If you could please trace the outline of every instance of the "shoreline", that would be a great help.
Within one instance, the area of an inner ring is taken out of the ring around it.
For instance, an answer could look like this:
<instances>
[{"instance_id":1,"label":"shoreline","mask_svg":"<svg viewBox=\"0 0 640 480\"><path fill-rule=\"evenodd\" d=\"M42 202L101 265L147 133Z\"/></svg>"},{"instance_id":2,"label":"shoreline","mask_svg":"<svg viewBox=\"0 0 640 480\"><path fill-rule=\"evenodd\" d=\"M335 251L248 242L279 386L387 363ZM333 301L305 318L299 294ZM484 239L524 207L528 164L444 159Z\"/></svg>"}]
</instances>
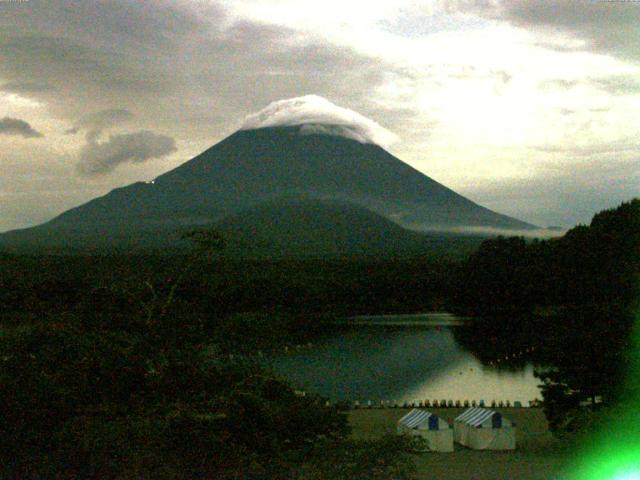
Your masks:
<instances>
[{"instance_id":1,"label":"shoreline","mask_svg":"<svg viewBox=\"0 0 640 480\"><path fill-rule=\"evenodd\" d=\"M467 324L472 317L461 317L448 312L428 312L426 313L400 314L380 314L360 315L350 316L330 323L336 325L350 325L354 326L365 325L398 326L427 326L431 327L446 326L463 326Z\"/></svg>"},{"instance_id":2,"label":"shoreline","mask_svg":"<svg viewBox=\"0 0 640 480\"><path fill-rule=\"evenodd\" d=\"M503 479L536 480L563 479L567 463L571 456L566 443L553 436L549 430L547 421L541 408L496 408L495 410L514 421L516 429L516 451L482 451L470 449L454 443L454 453L440 453L428 452L410 455L416 467L416 480L490 480ZM352 430L351 437L356 440L372 440L387 435L396 435L397 421L411 409L408 408L392 409L358 409L345 412ZM427 408L431 412L445 420L452 426L454 418L463 412L464 408Z\"/></svg>"}]
</instances>

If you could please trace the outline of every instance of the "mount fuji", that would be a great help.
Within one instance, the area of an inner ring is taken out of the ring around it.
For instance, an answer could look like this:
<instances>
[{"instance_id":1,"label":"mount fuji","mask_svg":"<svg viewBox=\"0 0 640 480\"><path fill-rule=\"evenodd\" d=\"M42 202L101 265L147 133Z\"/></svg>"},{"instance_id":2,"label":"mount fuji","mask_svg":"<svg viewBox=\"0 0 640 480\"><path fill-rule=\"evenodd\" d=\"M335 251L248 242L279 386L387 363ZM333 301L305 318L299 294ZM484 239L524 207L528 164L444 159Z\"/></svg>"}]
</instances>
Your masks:
<instances>
[{"instance_id":1,"label":"mount fuji","mask_svg":"<svg viewBox=\"0 0 640 480\"><path fill-rule=\"evenodd\" d=\"M533 225L492 211L479 205L428 177L392 155L380 145L394 140L394 135L372 121L352 111L338 107L320 97L309 96L277 102L247 118L242 128L189 161L149 182L133 183L67 211L40 226L0 234L0 246L9 249L31 248L92 250L112 247L128 249L162 248L179 244L180 232L195 227L210 226L220 229L228 235L260 238L286 252L286 238L297 238L305 251L305 237L325 239L336 252L357 244L356 250L376 253L420 244L418 231L444 232L472 228L511 230L534 229ZM323 250L320 240L308 243L309 254ZM333 233L351 238L343 246Z\"/></svg>"}]
</instances>

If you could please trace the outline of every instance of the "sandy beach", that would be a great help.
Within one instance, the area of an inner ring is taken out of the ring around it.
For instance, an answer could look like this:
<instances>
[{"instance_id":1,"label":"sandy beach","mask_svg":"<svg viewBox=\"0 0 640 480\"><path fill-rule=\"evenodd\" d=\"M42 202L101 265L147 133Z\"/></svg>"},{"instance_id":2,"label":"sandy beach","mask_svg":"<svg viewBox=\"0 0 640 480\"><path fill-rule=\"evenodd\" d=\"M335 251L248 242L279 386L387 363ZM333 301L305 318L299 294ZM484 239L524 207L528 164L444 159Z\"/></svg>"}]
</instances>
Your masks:
<instances>
[{"instance_id":1,"label":"sandy beach","mask_svg":"<svg viewBox=\"0 0 640 480\"><path fill-rule=\"evenodd\" d=\"M427 480L547 480L561 479L564 462L568 455L564 450L560 441L551 435L542 409L536 408L507 408L498 410L517 425L516 450L501 452L472 450L457 444L453 453L425 453L413 455L417 470L417 478ZM387 434L395 433L396 421L410 410L398 407L397 409L358 409L349 412L349 422L353 429L352 436L359 439L371 439ZM465 410L461 408L429 409L452 425L454 418Z\"/></svg>"}]
</instances>

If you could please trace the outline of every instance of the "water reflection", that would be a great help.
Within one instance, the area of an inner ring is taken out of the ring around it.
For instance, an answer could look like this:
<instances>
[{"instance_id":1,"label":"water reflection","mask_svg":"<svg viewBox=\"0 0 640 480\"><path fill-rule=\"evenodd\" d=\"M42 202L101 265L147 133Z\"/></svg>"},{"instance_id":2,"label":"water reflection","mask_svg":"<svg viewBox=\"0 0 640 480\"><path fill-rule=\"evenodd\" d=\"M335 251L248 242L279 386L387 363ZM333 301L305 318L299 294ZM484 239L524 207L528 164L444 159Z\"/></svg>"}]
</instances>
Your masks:
<instances>
[{"instance_id":1,"label":"water reflection","mask_svg":"<svg viewBox=\"0 0 640 480\"><path fill-rule=\"evenodd\" d=\"M335 337L325 339L310 349L295 352L272 359L272 365L275 371L286 378L296 387L337 400L393 400L404 401L444 399L461 400L519 400L525 403L540 396L538 381L533 375L533 368L530 364L519 370L501 371L484 366L470 353L464 350L457 344L451 329L465 327L388 327L358 326Z\"/></svg>"},{"instance_id":2,"label":"water reflection","mask_svg":"<svg viewBox=\"0 0 640 480\"><path fill-rule=\"evenodd\" d=\"M409 401L426 399L483 400L488 403L492 401L520 401L524 405L528 405L529 401L541 397L538 385L539 381L533 375L533 366L529 364L519 371L502 371L484 367L473 358L464 363L448 368L438 379L428 379L407 391L402 398Z\"/></svg>"}]
</instances>

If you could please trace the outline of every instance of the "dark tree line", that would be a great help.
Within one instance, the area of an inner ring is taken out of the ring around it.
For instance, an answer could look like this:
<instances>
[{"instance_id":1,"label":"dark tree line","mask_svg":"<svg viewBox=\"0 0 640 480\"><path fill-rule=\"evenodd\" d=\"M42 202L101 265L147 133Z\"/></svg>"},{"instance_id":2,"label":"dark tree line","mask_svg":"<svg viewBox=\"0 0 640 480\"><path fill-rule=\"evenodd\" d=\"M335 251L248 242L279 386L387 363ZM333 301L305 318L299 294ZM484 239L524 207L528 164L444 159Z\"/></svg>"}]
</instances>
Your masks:
<instances>
[{"instance_id":1,"label":"dark tree line","mask_svg":"<svg viewBox=\"0 0 640 480\"><path fill-rule=\"evenodd\" d=\"M199 250L190 257L0 257L0 406L0 477L27 479L55 478L262 479L384 479L409 477L411 470L403 443L393 438L369 442L349 440L345 413L314 396L301 396L248 355L257 345L252 340L259 339L266 345L297 340L311 328L313 319L286 314L275 315L278 305L270 304L267 312L239 315L252 299L216 298L212 293L225 288L240 289L247 281L237 269L230 281L224 266L197 237Z\"/></svg>"},{"instance_id":2,"label":"dark tree line","mask_svg":"<svg viewBox=\"0 0 640 480\"><path fill-rule=\"evenodd\" d=\"M87 300L96 293L102 292L110 297L108 301L126 304L133 298L149 298L154 295L148 284L152 284L158 295L171 287L178 276L182 276L175 292L176 299L190 303L192 309L215 312L221 315L240 312L279 311L301 314L328 312L344 315L425 311L442 308L452 289L452 273L456 264L449 261L428 260L412 257L388 258L295 259L274 261L228 259L223 256L214 262L196 262L184 273L184 264L191 260L185 255L164 256L156 255L106 255L86 256L0 255L0 315L21 316L28 312L33 313L71 310Z\"/></svg>"},{"instance_id":3,"label":"dark tree line","mask_svg":"<svg viewBox=\"0 0 640 480\"><path fill-rule=\"evenodd\" d=\"M499 238L485 241L463 266L453 304L462 312L477 316L470 338L488 338L488 345L480 348L479 354L487 360L534 346L533 360L548 367L537 372L542 381L547 414L552 426L558 429L570 429L576 426L572 419L580 417L580 404L587 402L594 405L597 397L605 404L623 401L626 394L625 364L631 348L631 334L640 296L640 200L635 199L616 208L597 213L589 226L577 226L558 239L526 242L524 238Z\"/></svg>"}]
</instances>

